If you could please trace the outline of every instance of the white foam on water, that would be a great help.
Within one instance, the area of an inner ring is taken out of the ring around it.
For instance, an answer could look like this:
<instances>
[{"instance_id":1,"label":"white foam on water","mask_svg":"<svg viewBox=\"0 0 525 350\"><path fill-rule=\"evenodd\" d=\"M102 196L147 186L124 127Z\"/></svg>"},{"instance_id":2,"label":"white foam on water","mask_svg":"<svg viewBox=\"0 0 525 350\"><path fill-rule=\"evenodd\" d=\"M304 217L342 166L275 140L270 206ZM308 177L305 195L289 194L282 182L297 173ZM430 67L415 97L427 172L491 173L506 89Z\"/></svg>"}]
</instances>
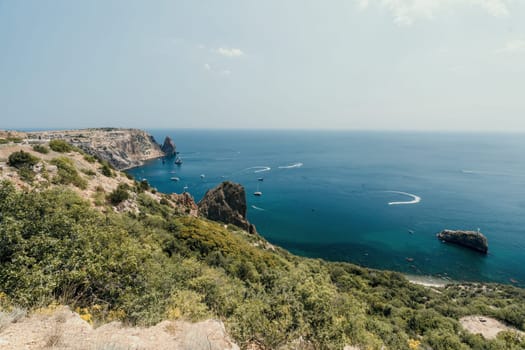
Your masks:
<instances>
[{"instance_id":1,"label":"white foam on water","mask_svg":"<svg viewBox=\"0 0 525 350\"><path fill-rule=\"evenodd\" d=\"M280 166L277 168L281 169L287 169L298 168L303 166L303 163L299 162L298 163L290 164L292 165Z\"/></svg>"},{"instance_id":2,"label":"white foam on water","mask_svg":"<svg viewBox=\"0 0 525 350\"><path fill-rule=\"evenodd\" d=\"M410 201L399 201L389 202L388 205L401 205L416 204L420 202L421 201L421 197L417 196L417 195L405 192L397 191L384 191L390 193L394 193L408 196L414 198Z\"/></svg>"},{"instance_id":3,"label":"white foam on water","mask_svg":"<svg viewBox=\"0 0 525 350\"><path fill-rule=\"evenodd\" d=\"M271 170L271 167L265 166L253 166L255 167L250 167L243 170L244 171L256 169L254 172L255 173L257 173L269 171Z\"/></svg>"},{"instance_id":4,"label":"white foam on water","mask_svg":"<svg viewBox=\"0 0 525 350\"><path fill-rule=\"evenodd\" d=\"M258 207L254 205L251 205L252 208L256 210L263 211L265 211L265 209Z\"/></svg>"},{"instance_id":5,"label":"white foam on water","mask_svg":"<svg viewBox=\"0 0 525 350\"><path fill-rule=\"evenodd\" d=\"M464 174L478 175L495 176L517 176L521 177L524 175L520 174L515 174L499 172L486 171L480 170L463 169L460 171Z\"/></svg>"}]
</instances>

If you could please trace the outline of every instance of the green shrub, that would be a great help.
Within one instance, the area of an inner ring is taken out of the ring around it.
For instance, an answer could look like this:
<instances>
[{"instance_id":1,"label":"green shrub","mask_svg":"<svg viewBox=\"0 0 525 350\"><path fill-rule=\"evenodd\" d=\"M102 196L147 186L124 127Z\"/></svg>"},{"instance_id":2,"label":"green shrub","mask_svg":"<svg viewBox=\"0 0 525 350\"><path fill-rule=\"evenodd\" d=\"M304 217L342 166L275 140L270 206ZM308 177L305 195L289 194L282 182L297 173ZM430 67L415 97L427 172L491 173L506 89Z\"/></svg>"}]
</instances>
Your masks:
<instances>
[{"instance_id":1,"label":"green shrub","mask_svg":"<svg viewBox=\"0 0 525 350\"><path fill-rule=\"evenodd\" d=\"M5 144L9 143L9 140L2 138L0 138L0 144Z\"/></svg>"},{"instance_id":2,"label":"green shrub","mask_svg":"<svg viewBox=\"0 0 525 350\"><path fill-rule=\"evenodd\" d=\"M150 186L147 180L145 179L144 179L139 182L135 182L136 191L137 193L141 193L150 189Z\"/></svg>"},{"instance_id":3,"label":"green shrub","mask_svg":"<svg viewBox=\"0 0 525 350\"><path fill-rule=\"evenodd\" d=\"M128 192L129 186L126 184L119 184L115 190L111 192L108 196L108 199L112 205L117 205L126 200L129 199L129 190Z\"/></svg>"},{"instance_id":4,"label":"green shrub","mask_svg":"<svg viewBox=\"0 0 525 350\"><path fill-rule=\"evenodd\" d=\"M52 159L50 164L57 166L57 174L53 180L54 184L60 184L67 185L71 184L81 189L87 189L87 181L81 177L74 164L72 160L66 157L60 157Z\"/></svg>"},{"instance_id":5,"label":"green shrub","mask_svg":"<svg viewBox=\"0 0 525 350\"><path fill-rule=\"evenodd\" d=\"M45 146L43 145L37 144L32 146L33 150L40 153L45 154L49 153L49 149Z\"/></svg>"},{"instance_id":6,"label":"green shrub","mask_svg":"<svg viewBox=\"0 0 525 350\"><path fill-rule=\"evenodd\" d=\"M61 153L65 153L70 152L74 150L74 147L68 143L64 140L58 139L54 139L49 142L49 146L53 151Z\"/></svg>"},{"instance_id":7,"label":"green shrub","mask_svg":"<svg viewBox=\"0 0 525 350\"><path fill-rule=\"evenodd\" d=\"M105 160L104 160L101 162L102 166L100 170L103 175L107 177L113 177L114 175L111 165Z\"/></svg>"},{"instance_id":8,"label":"green shrub","mask_svg":"<svg viewBox=\"0 0 525 350\"><path fill-rule=\"evenodd\" d=\"M90 163L94 163L98 160L93 156L88 154L84 154L83 158Z\"/></svg>"},{"instance_id":9,"label":"green shrub","mask_svg":"<svg viewBox=\"0 0 525 350\"><path fill-rule=\"evenodd\" d=\"M23 168L31 169L32 167L38 163L39 159L31 154L22 150L19 151L15 152L14 152L9 155L8 160L8 164L11 166L18 168L18 169Z\"/></svg>"},{"instance_id":10,"label":"green shrub","mask_svg":"<svg viewBox=\"0 0 525 350\"><path fill-rule=\"evenodd\" d=\"M90 169L84 168L80 170L82 171L81 172L89 176L95 176L96 174L96 172Z\"/></svg>"}]
</instances>

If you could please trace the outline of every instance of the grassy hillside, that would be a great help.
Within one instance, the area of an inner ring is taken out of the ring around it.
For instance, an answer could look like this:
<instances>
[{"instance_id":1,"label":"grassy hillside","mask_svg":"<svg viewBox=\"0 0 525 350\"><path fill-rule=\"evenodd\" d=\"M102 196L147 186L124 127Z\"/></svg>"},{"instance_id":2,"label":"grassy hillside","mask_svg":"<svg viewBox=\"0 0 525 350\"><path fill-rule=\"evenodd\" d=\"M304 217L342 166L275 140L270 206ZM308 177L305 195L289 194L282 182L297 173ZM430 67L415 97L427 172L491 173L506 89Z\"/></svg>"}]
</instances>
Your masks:
<instances>
[{"instance_id":1,"label":"grassy hillside","mask_svg":"<svg viewBox=\"0 0 525 350\"><path fill-rule=\"evenodd\" d=\"M94 192L97 201L82 198L78 188L92 188L97 176L75 168L79 164L60 158L48 162L57 166L56 174L23 191L7 180L0 183L0 300L2 310L17 306L32 309L55 303L69 304L96 325L118 319L133 324L150 325L165 319L200 320L215 317L224 321L232 337L243 347L257 345L261 348L341 349L345 345L357 345L364 349L455 349L524 349L525 341L513 332L501 332L497 339L489 341L463 331L458 321L461 316L477 314L494 317L525 331L525 291L511 286L487 284L453 285L437 290L411 284L400 273L372 270L345 263L334 263L298 257L268 243L262 237L249 234L237 228L182 214L167 197L152 193L144 184L129 181L113 190ZM113 209L114 200L132 200L135 210L118 212ZM19 165L18 171L33 171L34 158L18 155L17 160L29 158L32 166Z\"/></svg>"}]
</instances>

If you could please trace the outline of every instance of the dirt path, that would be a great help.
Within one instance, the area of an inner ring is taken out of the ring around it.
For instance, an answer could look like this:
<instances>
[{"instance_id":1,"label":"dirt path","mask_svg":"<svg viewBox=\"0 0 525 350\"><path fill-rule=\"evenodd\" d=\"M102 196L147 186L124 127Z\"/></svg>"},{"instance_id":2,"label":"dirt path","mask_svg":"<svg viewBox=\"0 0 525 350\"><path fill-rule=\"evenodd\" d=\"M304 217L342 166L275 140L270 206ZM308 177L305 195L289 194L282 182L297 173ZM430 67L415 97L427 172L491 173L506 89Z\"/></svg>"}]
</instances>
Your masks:
<instances>
[{"instance_id":1,"label":"dirt path","mask_svg":"<svg viewBox=\"0 0 525 350\"><path fill-rule=\"evenodd\" d=\"M471 333L476 334L480 334L486 339L492 339L496 338L497 334L502 331L506 331L510 330L515 331L519 333L523 336L525 336L525 333L519 331L506 325L495 319L489 317L483 316L478 316L474 315L464 317L459 320L464 329Z\"/></svg>"}]
</instances>

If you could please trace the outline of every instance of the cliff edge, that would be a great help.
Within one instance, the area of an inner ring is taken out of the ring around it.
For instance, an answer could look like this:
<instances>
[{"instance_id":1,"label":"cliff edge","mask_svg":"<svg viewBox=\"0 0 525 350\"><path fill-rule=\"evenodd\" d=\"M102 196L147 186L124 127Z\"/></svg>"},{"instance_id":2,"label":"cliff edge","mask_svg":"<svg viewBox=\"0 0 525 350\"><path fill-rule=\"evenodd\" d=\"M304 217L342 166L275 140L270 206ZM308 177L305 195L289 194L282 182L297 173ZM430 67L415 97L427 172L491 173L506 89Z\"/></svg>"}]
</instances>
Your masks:
<instances>
[{"instance_id":1,"label":"cliff edge","mask_svg":"<svg viewBox=\"0 0 525 350\"><path fill-rule=\"evenodd\" d=\"M25 134L28 143L43 143L55 139L61 139L81 149L87 153L107 161L116 168L120 170L126 169L142 165L144 161L164 156L160 146L150 134L142 130L136 129L104 128L97 128L93 129L68 130L64 131L49 131L29 132Z\"/></svg>"}]
</instances>

